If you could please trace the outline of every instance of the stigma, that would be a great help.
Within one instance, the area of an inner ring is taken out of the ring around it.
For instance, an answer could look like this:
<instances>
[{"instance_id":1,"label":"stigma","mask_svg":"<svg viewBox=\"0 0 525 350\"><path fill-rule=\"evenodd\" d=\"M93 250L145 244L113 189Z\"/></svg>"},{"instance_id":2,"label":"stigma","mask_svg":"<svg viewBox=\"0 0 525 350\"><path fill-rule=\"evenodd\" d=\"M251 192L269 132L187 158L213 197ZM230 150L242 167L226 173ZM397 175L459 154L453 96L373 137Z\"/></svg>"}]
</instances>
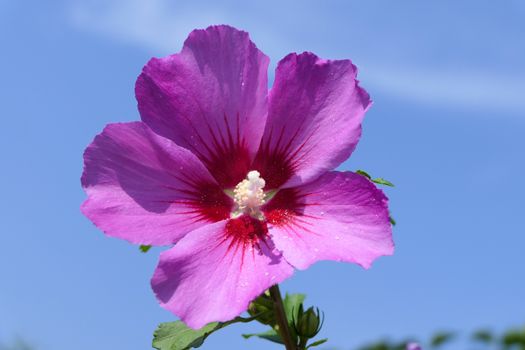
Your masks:
<instances>
[{"instance_id":1,"label":"stigma","mask_svg":"<svg viewBox=\"0 0 525 350\"><path fill-rule=\"evenodd\" d=\"M260 172L253 170L248 173L246 179L237 184L233 192L233 197L235 204L235 209L231 214L231 218L237 218L244 214L250 215L252 217L260 220L264 220L264 215L260 209L260 207L266 203L265 196L263 189L265 185L265 180L260 177Z\"/></svg>"}]
</instances>

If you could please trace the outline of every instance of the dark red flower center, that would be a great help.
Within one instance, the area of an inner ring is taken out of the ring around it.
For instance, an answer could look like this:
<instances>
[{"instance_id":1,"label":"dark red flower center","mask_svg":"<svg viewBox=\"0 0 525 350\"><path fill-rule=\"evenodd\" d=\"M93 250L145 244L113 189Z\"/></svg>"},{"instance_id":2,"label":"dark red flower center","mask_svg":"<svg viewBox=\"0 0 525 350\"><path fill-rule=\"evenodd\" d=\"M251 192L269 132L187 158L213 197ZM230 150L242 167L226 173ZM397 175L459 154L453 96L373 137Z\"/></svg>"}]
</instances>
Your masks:
<instances>
[{"instance_id":1,"label":"dark red flower center","mask_svg":"<svg viewBox=\"0 0 525 350\"><path fill-rule=\"evenodd\" d=\"M238 214L239 208L232 198L216 185L206 184L200 184L190 205L194 208L190 214L194 214L194 220L205 220L211 222L215 222L223 220L228 220L226 227L225 236L230 242L230 246L254 247L258 247L260 243L265 241L268 235L268 224L275 226L280 226L292 224L295 219L302 214L303 209L302 196L296 189L283 189L279 190L263 205L259 209L263 216L250 215L250 211Z\"/></svg>"},{"instance_id":2,"label":"dark red flower center","mask_svg":"<svg viewBox=\"0 0 525 350\"><path fill-rule=\"evenodd\" d=\"M267 222L275 226L281 226L289 224L298 216L302 215L304 205L301 200L303 197L295 188L280 189L275 195L262 209Z\"/></svg>"},{"instance_id":3,"label":"dark red flower center","mask_svg":"<svg viewBox=\"0 0 525 350\"><path fill-rule=\"evenodd\" d=\"M244 215L238 218L229 220L226 225L226 236L231 239L231 245L236 244L256 246L260 241L265 239L268 234L268 230L266 222L251 217L247 215Z\"/></svg>"}]
</instances>

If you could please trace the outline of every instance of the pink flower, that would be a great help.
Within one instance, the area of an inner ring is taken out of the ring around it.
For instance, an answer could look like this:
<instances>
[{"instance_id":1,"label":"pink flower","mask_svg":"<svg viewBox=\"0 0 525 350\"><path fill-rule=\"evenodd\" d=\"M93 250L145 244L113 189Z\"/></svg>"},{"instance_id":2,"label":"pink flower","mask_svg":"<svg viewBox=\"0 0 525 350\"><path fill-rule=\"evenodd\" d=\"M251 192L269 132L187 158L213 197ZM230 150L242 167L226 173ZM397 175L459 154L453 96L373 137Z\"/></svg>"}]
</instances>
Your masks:
<instances>
[{"instance_id":1,"label":"pink flower","mask_svg":"<svg viewBox=\"0 0 525 350\"><path fill-rule=\"evenodd\" d=\"M353 262L368 268L377 257L392 254L393 248L386 196L366 178L356 173L332 171L351 155L361 134L361 122L371 102L367 93L357 85L355 66L348 60L323 60L311 53L290 54L278 63L272 90L268 92L267 71L269 60L250 40L248 34L228 26L212 26L205 30L195 30L188 37L181 52L161 59L154 58L147 63L136 83L136 95L142 121L108 125L85 150L82 184L89 198L82 204L82 212L109 236L125 239L137 245L175 245L161 254L159 263L152 279L152 287L161 305L178 316L191 327L198 328L209 322L230 320L246 310L249 302L271 286L291 276L295 268L304 269L320 259Z\"/></svg>"},{"instance_id":2,"label":"pink flower","mask_svg":"<svg viewBox=\"0 0 525 350\"><path fill-rule=\"evenodd\" d=\"M406 350L422 350L422 348L420 344L415 342L411 342L406 344Z\"/></svg>"}]
</instances>

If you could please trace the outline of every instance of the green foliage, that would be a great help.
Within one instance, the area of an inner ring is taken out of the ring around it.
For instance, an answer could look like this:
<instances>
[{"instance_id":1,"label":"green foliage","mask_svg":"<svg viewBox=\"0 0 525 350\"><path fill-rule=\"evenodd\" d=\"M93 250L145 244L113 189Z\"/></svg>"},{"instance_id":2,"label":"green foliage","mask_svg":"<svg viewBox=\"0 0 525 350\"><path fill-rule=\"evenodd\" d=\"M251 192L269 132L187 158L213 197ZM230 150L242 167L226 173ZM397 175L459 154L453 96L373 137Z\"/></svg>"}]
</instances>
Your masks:
<instances>
[{"instance_id":1,"label":"green foliage","mask_svg":"<svg viewBox=\"0 0 525 350\"><path fill-rule=\"evenodd\" d=\"M394 187L394 184L387 180L383 178L375 178L377 179L372 179L371 181L377 184L384 185L392 187Z\"/></svg>"},{"instance_id":2,"label":"green foliage","mask_svg":"<svg viewBox=\"0 0 525 350\"><path fill-rule=\"evenodd\" d=\"M322 326L323 321L319 309L315 309L311 307L304 312L302 304L300 307L300 311L297 316L297 319L294 320L293 326L297 334L301 337L309 339L315 337L319 332Z\"/></svg>"},{"instance_id":3,"label":"green foliage","mask_svg":"<svg viewBox=\"0 0 525 350\"><path fill-rule=\"evenodd\" d=\"M150 245L141 245L140 244L139 249L142 253L146 253L150 250L152 246Z\"/></svg>"},{"instance_id":4,"label":"green foliage","mask_svg":"<svg viewBox=\"0 0 525 350\"><path fill-rule=\"evenodd\" d=\"M10 344L5 344L1 342L0 343L0 350L32 350L35 348L34 347L21 338L17 338Z\"/></svg>"},{"instance_id":5,"label":"green foliage","mask_svg":"<svg viewBox=\"0 0 525 350\"><path fill-rule=\"evenodd\" d=\"M356 173L361 175L365 177L371 181L375 183L380 185L384 185L392 187L394 187L394 184L391 182L381 177L373 179L366 171L362 170L356 170Z\"/></svg>"},{"instance_id":6,"label":"green foliage","mask_svg":"<svg viewBox=\"0 0 525 350\"><path fill-rule=\"evenodd\" d=\"M328 338L326 338L316 341L312 342L311 344L306 347L306 349L307 349L321 345L328 341Z\"/></svg>"},{"instance_id":7,"label":"green foliage","mask_svg":"<svg viewBox=\"0 0 525 350\"><path fill-rule=\"evenodd\" d=\"M326 339L315 341L308 345L307 342L319 332L322 326L323 321L319 310L311 307L305 311L303 305L306 296L303 294L286 294L283 303L283 307L288 324L288 329L291 339L296 345L298 350L303 350L323 344L328 340ZM280 344L284 344L275 315L275 304L268 292L263 294L253 301L249 306L248 313L260 323L270 326L272 328L262 333L242 334L245 339L256 337Z\"/></svg>"},{"instance_id":8,"label":"green foliage","mask_svg":"<svg viewBox=\"0 0 525 350\"><path fill-rule=\"evenodd\" d=\"M246 339L255 337L280 344L284 344L275 314L277 307L269 293L265 292L249 304L248 312L251 317L247 318L238 317L228 322L213 322L197 330L187 327L183 322L179 321L160 324L154 334L152 345L156 350L186 350L200 347L209 335L231 324L242 322L250 322L255 320L270 327L265 332L241 335ZM287 294L282 303L287 322L290 335L290 341L295 344L298 350L304 350L318 346L325 343L327 339L316 340L307 345L308 341L317 335L323 325L323 318L319 309L311 307L305 311L303 305L306 296L302 294Z\"/></svg>"},{"instance_id":9,"label":"green foliage","mask_svg":"<svg viewBox=\"0 0 525 350\"><path fill-rule=\"evenodd\" d=\"M289 330L299 350L303 350L320 345L326 342L329 339L324 339L312 342L311 344L307 346L307 342L318 334L323 324L323 318L318 308L311 307L304 311L303 303L306 297L304 294L287 294L283 302L289 326Z\"/></svg>"},{"instance_id":10,"label":"green foliage","mask_svg":"<svg viewBox=\"0 0 525 350\"><path fill-rule=\"evenodd\" d=\"M396 342L384 341L380 341L369 344L362 347L358 350L405 350L407 345L409 342L408 340L406 341Z\"/></svg>"},{"instance_id":11,"label":"green foliage","mask_svg":"<svg viewBox=\"0 0 525 350\"><path fill-rule=\"evenodd\" d=\"M430 341L431 348L432 347L438 347L453 340L455 336L455 334L451 332L436 332L432 337Z\"/></svg>"},{"instance_id":12,"label":"green foliage","mask_svg":"<svg viewBox=\"0 0 525 350\"><path fill-rule=\"evenodd\" d=\"M183 350L200 347L208 336L215 331L221 328L221 324L217 322L211 323L198 330L194 330L188 327L182 321L175 321L177 322L161 323L154 334L153 344L152 344L155 349L164 350Z\"/></svg>"},{"instance_id":13,"label":"green foliage","mask_svg":"<svg viewBox=\"0 0 525 350\"><path fill-rule=\"evenodd\" d=\"M287 318L289 331L294 342L297 343L298 339L298 336L294 326L294 321L298 318L299 314L303 312L302 305L307 295L301 294L286 294L286 295L283 301L284 310Z\"/></svg>"},{"instance_id":14,"label":"green foliage","mask_svg":"<svg viewBox=\"0 0 525 350\"><path fill-rule=\"evenodd\" d=\"M494 336L490 330L487 330L484 329L476 331L472 334L472 339L479 342L486 343L486 344L490 343L494 340Z\"/></svg>"},{"instance_id":15,"label":"green foliage","mask_svg":"<svg viewBox=\"0 0 525 350\"><path fill-rule=\"evenodd\" d=\"M271 329L267 331L262 333L246 334L241 335L246 339L248 339L252 337L256 337L274 342L274 343L283 344L283 340L282 339L275 329Z\"/></svg>"},{"instance_id":16,"label":"green foliage","mask_svg":"<svg viewBox=\"0 0 525 350\"><path fill-rule=\"evenodd\" d=\"M474 349L478 349L482 344L486 349L495 350L525 350L525 328L519 329L510 329L504 332L500 336L487 329L480 329L473 332L468 338L473 342ZM434 348L440 349L458 338L456 333L447 331L445 332L441 331L434 334L428 341L421 344L422 349L426 350ZM415 341L412 338L411 341L396 342L382 341L369 344L360 348L359 350L406 350L407 343Z\"/></svg>"},{"instance_id":17,"label":"green foliage","mask_svg":"<svg viewBox=\"0 0 525 350\"><path fill-rule=\"evenodd\" d=\"M373 179L370 174L363 170L356 170L355 172L358 174L363 176L372 182L381 185L385 185L387 186L394 187L393 183L381 177ZM389 215L389 219L390 223L394 226L396 225L396 221L394 219L391 215Z\"/></svg>"},{"instance_id":18,"label":"green foliage","mask_svg":"<svg viewBox=\"0 0 525 350\"><path fill-rule=\"evenodd\" d=\"M254 337L265 339L277 343L282 344L284 343L278 331L279 328L276 320L274 311L275 307L274 302L268 293L264 293L252 302L249 307L248 311L251 316L256 318L257 321L273 328L265 332L252 334L244 334L243 337L247 339ZM302 305L306 296L303 294L286 294L286 295L283 301L283 306L287 319L290 333L294 341L297 342L298 338L297 332L295 331L294 322L303 312L303 307Z\"/></svg>"},{"instance_id":19,"label":"green foliage","mask_svg":"<svg viewBox=\"0 0 525 350\"><path fill-rule=\"evenodd\" d=\"M152 344L153 348L160 350L185 350L200 347L208 336L214 332L231 324L242 322L244 323L253 321L256 318L246 318L239 317L227 322L216 322L210 323L200 329L196 330L190 328L180 321L164 323L161 323L154 333L154 338Z\"/></svg>"},{"instance_id":20,"label":"green foliage","mask_svg":"<svg viewBox=\"0 0 525 350\"><path fill-rule=\"evenodd\" d=\"M283 301L284 309L290 326L293 326L294 319L297 319L299 313L306 296L305 294L286 294L286 295Z\"/></svg>"},{"instance_id":21,"label":"green foliage","mask_svg":"<svg viewBox=\"0 0 525 350\"><path fill-rule=\"evenodd\" d=\"M250 303L248 310L249 316L255 317L257 321L263 324L273 327L276 323L274 311L274 303L267 292L260 296Z\"/></svg>"},{"instance_id":22,"label":"green foliage","mask_svg":"<svg viewBox=\"0 0 525 350\"><path fill-rule=\"evenodd\" d=\"M366 171L362 170L356 170L356 173L361 175L369 179L369 180L373 179L371 177Z\"/></svg>"},{"instance_id":23,"label":"green foliage","mask_svg":"<svg viewBox=\"0 0 525 350\"><path fill-rule=\"evenodd\" d=\"M505 332L501 338L501 343L504 349L516 349L525 350L525 328L523 329L512 329Z\"/></svg>"}]
</instances>

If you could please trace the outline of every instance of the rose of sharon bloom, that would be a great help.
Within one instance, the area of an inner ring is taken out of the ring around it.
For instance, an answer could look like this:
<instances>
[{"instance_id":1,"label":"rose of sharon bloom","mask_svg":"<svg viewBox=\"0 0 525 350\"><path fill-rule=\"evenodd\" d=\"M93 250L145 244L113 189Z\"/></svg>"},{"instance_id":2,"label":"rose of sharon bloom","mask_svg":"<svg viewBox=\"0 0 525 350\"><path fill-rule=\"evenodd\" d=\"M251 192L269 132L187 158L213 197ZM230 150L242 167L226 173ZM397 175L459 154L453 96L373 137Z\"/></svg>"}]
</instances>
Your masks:
<instances>
[{"instance_id":1,"label":"rose of sharon bloom","mask_svg":"<svg viewBox=\"0 0 525 350\"><path fill-rule=\"evenodd\" d=\"M141 121L108 125L85 150L82 183L88 197L80 209L89 219L109 236L121 238L136 244L173 247L162 253L151 283L160 305L178 316L190 327L199 328L210 322L230 320L247 309L249 302L273 285L291 276L295 268L303 270L318 260L332 260L356 263L366 268L379 256L392 254L393 246L386 197L372 182L357 173L332 171L351 155L361 134L361 122L371 102L367 93L358 84L356 67L348 60L323 60L311 53L290 54L279 62L272 89L268 91L267 70L269 59L251 42L247 33L228 26L212 26L205 30L195 30L188 37L181 52L164 58L153 58L146 65L136 83L136 94Z\"/></svg>"}]
</instances>

